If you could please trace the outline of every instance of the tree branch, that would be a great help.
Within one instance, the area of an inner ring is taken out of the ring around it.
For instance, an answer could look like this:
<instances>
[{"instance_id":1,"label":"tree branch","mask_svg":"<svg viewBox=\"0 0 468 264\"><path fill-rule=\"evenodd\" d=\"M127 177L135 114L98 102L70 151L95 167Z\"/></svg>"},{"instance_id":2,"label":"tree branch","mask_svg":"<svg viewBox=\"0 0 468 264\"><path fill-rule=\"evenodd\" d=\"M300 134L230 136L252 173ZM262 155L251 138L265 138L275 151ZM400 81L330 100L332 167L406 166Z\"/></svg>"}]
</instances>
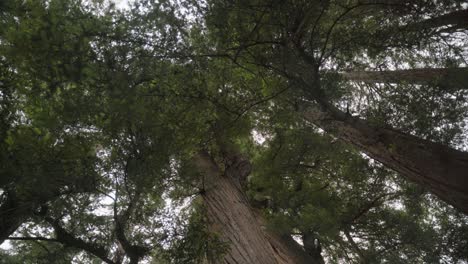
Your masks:
<instances>
[{"instance_id":1,"label":"tree branch","mask_svg":"<svg viewBox=\"0 0 468 264\"><path fill-rule=\"evenodd\" d=\"M107 257L107 250L102 246L95 243L89 242L76 237L71 233L64 229L60 224L58 220L50 217L44 217L45 221L51 225L54 229L56 237L55 242L58 242L64 245L72 247L83 250L97 257L103 261L108 264L117 264Z\"/></svg>"},{"instance_id":2,"label":"tree branch","mask_svg":"<svg viewBox=\"0 0 468 264\"><path fill-rule=\"evenodd\" d=\"M52 238L40 237L9 237L5 240L22 241L43 241L52 242L56 242L60 243L60 241L56 239Z\"/></svg>"}]
</instances>

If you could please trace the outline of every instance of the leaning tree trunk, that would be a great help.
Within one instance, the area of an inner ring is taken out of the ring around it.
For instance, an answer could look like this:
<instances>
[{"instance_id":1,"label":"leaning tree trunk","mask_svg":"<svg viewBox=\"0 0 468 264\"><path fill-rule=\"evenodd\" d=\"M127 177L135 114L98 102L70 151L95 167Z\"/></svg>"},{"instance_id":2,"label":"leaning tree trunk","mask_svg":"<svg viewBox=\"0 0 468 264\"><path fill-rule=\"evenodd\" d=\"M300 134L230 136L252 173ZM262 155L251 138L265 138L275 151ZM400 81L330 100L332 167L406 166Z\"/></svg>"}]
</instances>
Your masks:
<instances>
[{"instance_id":1,"label":"leaning tree trunk","mask_svg":"<svg viewBox=\"0 0 468 264\"><path fill-rule=\"evenodd\" d=\"M364 120L357 117L353 117L337 109L332 105L322 102L322 107L315 107L306 105L302 113L304 118L341 139L354 145L371 157L389 168L398 172L410 180L419 184L443 200L468 215L468 153L459 151L438 143L433 142L400 132L391 128L371 126Z\"/></svg>"},{"instance_id":2,"label":"leaning tree trunk","mask_svg":"<svg viewBox=\"0 0 468 264\"><path fill-rule=\"evenodd\" d=\"M207 153L200 153L195 158L195 163L205 177L205 182L211 183L206 187L203 197L211 230L220 236L221 240L228 243L229 249L222 259L214 263L259 264L292 263L304 263L316 264L295 241L290 237L286 236L282 236L266 230L263 221L258 213L250 206L246 197L242 190L239 180L245 178L250 171L250 163L245 159L238 156L230 158L231 162L223 173Z\"/></svg>"},{"instance_id":3,"label":"leaning tree trunk","mask_svg":"<svg viewBox=\"0 0 468 264\"><path fill-rule=\"evenodd\" d=\"M438 28L445 26L449 27L449 31L468 29L468 9L463 10L459 10L455 11L436 17L431 18L417 22L411 23L402 27L401 29L407 31L419 31L430 30Z\"/></svg>"},{"instance_id":4,"label":"leaning tree trunk","mask_svg":"<svg viewBox=\"0 0 468 264\"><path fill-rule=\"evenodd\" d=\"M400 26L391 26L382 28L374 34L368 35L374 40L370 42L366 40L361 43L368 47L370 43L379 48L400 47L419 47L421 43L429 40L434 35L438 35L442 33L451 33L462 30L468 30L468 10L459 10L436 17L414 22L409 22L408 24ZM411 4L398 4L394 5L386 5L389 7L396 7L397 10L401 10L402 14L396 14L396 17L404 16L408 13L404 10L408 8L412 9L415 8L414 6L410 8Z\"/></svg>"},{"instance_id":5,"label":"leaning tree trunk","mask_svg":"<svg viewBox=\"0 0 468 264\"><path fill-rule=\"evenodd\" d=\"M3 202L0 207L0 244L1 244L22 225L31 214L34 207L29 203L23 202L16 198L15 192L9 192L6 196L6 198Z\"/></svg>"},{"instance_id":6,"label":"leaning tree trunk","mask_svg":"<svg viewBox=\"0 0 468 264\"><path fill-rule=\"evenodd\" d=\"M342 76L354 82L379 83L400 83L423 84L431 84L436 85L446 90L453 90L468 89L468 67L463 67L459 68L426 68L390 71L354 71L342 73Z\"/></svg>"}]
</instances>

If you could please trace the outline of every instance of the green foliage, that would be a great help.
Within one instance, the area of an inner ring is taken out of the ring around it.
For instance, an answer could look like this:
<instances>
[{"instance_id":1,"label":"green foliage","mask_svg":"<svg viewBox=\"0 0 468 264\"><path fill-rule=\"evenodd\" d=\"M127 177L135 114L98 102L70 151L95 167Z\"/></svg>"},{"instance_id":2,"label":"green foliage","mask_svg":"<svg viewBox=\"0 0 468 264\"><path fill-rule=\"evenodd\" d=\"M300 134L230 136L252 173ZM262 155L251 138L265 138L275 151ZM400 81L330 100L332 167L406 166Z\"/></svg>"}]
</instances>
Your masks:
<instances>
[{"instance_id":1,"label":"green foliage","mask_svg":"<svg viewBox=\"0 0 468 264\"><path fill-rule=\"evenodd\" d=\"M410 83L357 85L344 78L342 71L415 67L458 67L463 64L463 46L455 34L446 34L443 28L416 31L401 27L460 8L460 1L422 1L394 6L364 4L360 1L225 1L136 1L126 11L104 1L57 0L25 1L7 0L0 2L0 210L21 225L14 236L61 239L58 225L72 237L105 252L102 257L69 241L14 241L12 250L0 251L0 263L99 263L103 257L127 258L131 255L120 250L126 242L141 252L139 259L157 263L201 263L218 260L230 247L213 233L198 196L205 191L205 179L195 168L191 157L200 150L209 150L221 169L226 166L220 144L252 157L253 173L249 177L246 191L253 205L261 208L268 221L267 228L283 235L312 236L322 243L325 258L332 263L436 263L468 260L468 231L466 218L428 194L422 187L406 182L356 150L302 120L297 113L300 103L317 97L352 114L359 114L375 126L391 126L411 134L458 147L463 138L463 123L466 117L466 92L462 89L441 86L438 82L423 85ZM0 227L7 222L1 214Z\"/></svg>"},{"instance_id":2,"label":"green foliage","mask_svg":"<svg viewBox=\"0 0 468 264\"><path fill-rule=\"evenodd\" d=\"M466 92L461 90L450 92L445 91L433 86L422 85L418 88L411 84L394 86L390 84L376 89L382 89L381 95L381 99L375 102L364 111L365 117L376 125L391 125L405 132L412 133L421 137L446 144L459 145L463 139L462 135L465 126L466 108L465 103Z\"/></svg>"},{"instance_id":3,"label":"green foliage","mask_svg":"<svg viewBox=\"0 0 468 264\"><path fill-rule=\"evenodd\" d=\"M9 264L19 264L23 263L28 264L41 264L52 263L63 264L71 262L78 252L71 248L66 248L61 245L57 243L47 243L36 241L32 243L14 243L14 250L12 255L12 252L4 253L0 253L0 263Z\"/></svg>"},{"instance_id":4,"label":"green foliage","mask_svg":"<svg viewBox=\"0 0 468 264\"><path fill-rule=\"evenodd\" d=\"M448 225L462 233L467 224L456 221L449 223L442 217L434 214L432 210L448 210L433 203L433 197L427 195L423 188L400 181L394 174L367 160L343 144L325 136L303 128L294 130L278 133L258 150L253 177L250 182L249 193L253 203L262 207L269 221L269 228L281 233L299 235L312 234L319 239L327 257L335 263L344 259L349 252L362 255L355 262L368 261L372 263L432 263L443 258L457 260L459 256L442 250L446 244L446 234L440 227ZM345 232L351 232L361 252L357 252L355 247L342 237ZM467 242L466 237L460 240L460 246Z\"/></svg>"},{"instance_id":5,"label":"green foliage","mask_svg":"<svg viewBox=\"0 0 468 264\"><path fill-rule=\"evenodd\" d=\"M206 217L206 213L204 208L196 202L195 206L188 220L188 225L186 226L180 239L175 242L170 251L170 263L181 263L194 264L210 262L215 262L220 259L227 251L229 247L229 244L220 240L218 234L212 233L209 229L209 223Z\"/></svg>"}]
</instances>

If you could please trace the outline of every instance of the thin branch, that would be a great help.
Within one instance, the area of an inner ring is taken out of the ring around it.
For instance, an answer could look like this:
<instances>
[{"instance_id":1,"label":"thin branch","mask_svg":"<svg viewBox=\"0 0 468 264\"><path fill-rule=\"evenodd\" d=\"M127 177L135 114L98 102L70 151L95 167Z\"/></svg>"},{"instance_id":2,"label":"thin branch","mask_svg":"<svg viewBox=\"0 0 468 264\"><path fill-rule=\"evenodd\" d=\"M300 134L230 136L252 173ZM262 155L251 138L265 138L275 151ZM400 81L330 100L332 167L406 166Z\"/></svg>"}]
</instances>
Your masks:
<instances>
[{"instance_id":1,"label":"thin branch","mask_svg":"<svg viewBox=\"0 0 468 264\"><path fill-rule=\"evenodd\" d=\"M345 229L344 231L343 231L348 241L359 256L361 260L362 263L367 263L366 260L365 254L364 253L355 242L351 235L350 235L349 231Z\"/></svg>"},{"instance_id":2,"label":"thin branch","mask_svg":"<svg viewBox=\"0 0 468 264\"><path fill-rule=\"evenodd\" d=\"M52 238L40 237L8 237L7 240L18 241L43 241L52 242L56 242L60 243L60 241L56 239Z\"/></svg>"},{"instance_id":3,"label":"thin branch","mask_svg":"<svg viewBox=\"0 0 468 264\"><path fill-rule=\"evenodd\" d=\"M266 102L275 98L287 91L287 90L291 88L291 85L289 85L284 88L270 96L263 98L262 99L251 104L238 115L231 123L234 123L246 113L251 109L256 106Z\"/></svg>"},{"instance_id":4,"label":"thin branch","mask_svg":"<svg viewBox=\"0 0 468 264\"><path fill-rule=\"evenodd\" d=\"M323 45L318 63L320 65L322 62L325 52L325 50L328 44L331 34L335 27L342 18L346 16L349 12L358 7L362 5L359 4L351 7L350 7L344 12L336 19L335 20L327 32L324 45Z\"/></svg>"}]
</instances>

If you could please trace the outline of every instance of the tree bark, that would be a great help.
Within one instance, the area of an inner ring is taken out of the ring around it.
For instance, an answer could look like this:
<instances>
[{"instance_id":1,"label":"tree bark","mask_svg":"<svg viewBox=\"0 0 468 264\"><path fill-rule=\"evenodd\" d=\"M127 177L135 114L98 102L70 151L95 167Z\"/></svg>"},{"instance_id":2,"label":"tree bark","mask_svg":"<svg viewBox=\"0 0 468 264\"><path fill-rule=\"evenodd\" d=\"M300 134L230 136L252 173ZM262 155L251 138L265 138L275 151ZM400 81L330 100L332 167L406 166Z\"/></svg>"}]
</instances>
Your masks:
<instances>
[{"instance_id":1,"label":"tree bark","mask_svg":"<svg viewBox=\"0 0 468 264\"><path fill-rule=\"evenodd\" d=\"M250 171L250 163L239 156L231 160L229 167L223 173L207 152L202 152L197 155L194 160L201 173L205 176L205 182L209 182L211 186L206 186L203 196L211 231L219 235L221 240L228 243L229 249L222 259L214 263L259 264L290 263L306 263L313 264L315 263L295 241L289 236L282 236L266 230L263 220L260 215L250 206L246 196L241 189L241 185L239 179L245 178Z\"/></svg>"},{"instance_id":2,"label":"tree bark","mask_svg":"<svg viewBox=\"0 0 468 264\"><path fill-rule=\"evenodd\" d=\"M387 71L355 71L342 73L342 76L354 82L379 83L401 83L424 84L435 84L445 90L453 90L468 89L468 67L463 67L459 68L427 68L403 70Z\"/></svg>"},{"instance_id":3,"label":"tree bark","mask_svg":"<svg viewBox=\"0 0 468 264\"><path fill-rule=\"evenodd\" d=\"M339 138L354 145L371 157L410 180L423 186L428 190L463 213L468 214L468 153L459 151L444 145L419 138L415 136L403 133L391 128L370 126L365 120L352 116L341 111L326 102L321 102L322 107L305 104L302 113L304 118Z\"/></svg>"}]
</instances>

